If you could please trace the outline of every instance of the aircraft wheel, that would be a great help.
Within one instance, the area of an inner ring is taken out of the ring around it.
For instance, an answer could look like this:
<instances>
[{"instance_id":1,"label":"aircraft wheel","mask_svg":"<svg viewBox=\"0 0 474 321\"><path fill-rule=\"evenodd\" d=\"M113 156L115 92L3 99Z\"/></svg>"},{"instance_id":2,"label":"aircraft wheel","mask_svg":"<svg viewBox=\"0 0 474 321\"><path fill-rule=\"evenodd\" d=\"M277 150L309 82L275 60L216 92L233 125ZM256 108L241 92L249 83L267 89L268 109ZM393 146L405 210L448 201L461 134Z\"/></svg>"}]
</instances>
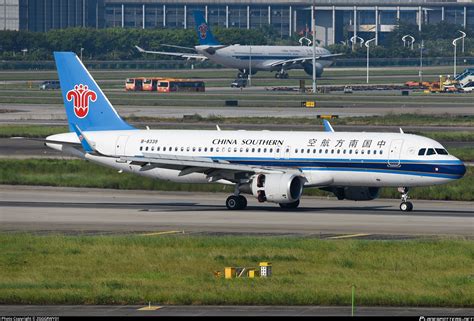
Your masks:
<instances>
[{"instance_id":1,"label":"aircraft wheel","mask_svg":"<svg viewBox=\"0 0 474 321\"><path fill-rule=\"evenodd\" d=\"M409 212L413 210L413 204L410 202L402 202L400 205L400 210L404 212Z\"/></svg>"},{"instance_id":2,"label":"aircraft wheel","mask_svg":"<svg viewBox=\"0 0 474 321\"><path fill-rule=\"evenodd\" d=\"M245 209L247 206L247 200L244 196L240 195L238 196L240 203L241 206L240 209Z\"/></svg>"},{"instance_id":3,"label":"aircraft wheel","mask_svg":"<svg viewBox=\"0 0 474 321\"><path fill-rule=\"evenodd\" d=\"M279 203L280 207L284 209L295 209L299 206L300 202L300 200L296 200L298 201L295 201L291 203Z\"/></svg>"},{"instance_id":4,"label":"aircraft wheel","mask_svg":"<svg viewBox=\"0 0 474 321\"><path fill-rule=\"evenodd\" d=\"M276 72L278 73L275 73L275 78L279 79L280 77L280 73Z\"/></svg>"},{"instance_id":5,"label":"aircraft wheel","mask_svg":"<svg viewBox=\"0 0 474 321\"><path fill-rule=\"evenodd\" d=\"M283 74L283 78L286 79L290 78L289 77L289 75L290 74L287 73Z\"/></svg>"},{"instance_id":6,"label":"aircraft wheel","mask_svg":"<svg viewBox=\"0 0 474 321\"><path fill-rule=\"evenodd\" d=\"M241 196L232 195L228 197L226 201L226 207L230 210L236 210L243 209L246 207L247 203L247 201L245 197Z\"/></svg>"}]
</instances>

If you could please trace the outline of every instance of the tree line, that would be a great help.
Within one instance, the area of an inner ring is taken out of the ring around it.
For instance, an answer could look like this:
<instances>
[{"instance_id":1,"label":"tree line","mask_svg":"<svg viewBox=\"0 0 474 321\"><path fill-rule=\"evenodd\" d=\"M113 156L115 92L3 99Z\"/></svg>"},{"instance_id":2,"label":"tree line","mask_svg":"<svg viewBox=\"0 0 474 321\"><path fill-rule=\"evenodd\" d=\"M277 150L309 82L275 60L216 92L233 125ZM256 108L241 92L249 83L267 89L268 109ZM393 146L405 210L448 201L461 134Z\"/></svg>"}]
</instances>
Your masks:
<instances>
[{"instance_id":1,"label":"tree line","mask_svg":"<svg viewBox=\"0 0 474 321\"><path fill-rule=\"evenodd\" d=\"M142 29L114 28L102 29L80 28L65 29L53 30L43 33L23 31L0 31L0 60L52 60L52 51L72 51L79 54L82 47L84 59L103 60L115 60L164 59L164 56L146 56L138 52L134 47L135 45L154 50L169 50L160 45L168 44L186 47L192 47L198 44L194 29ZM464 56L474 56L474 42L470 36L474 34L474 30L468 30L460 29L458 25L443 22L432 25L424 25L420 33L416 25L399 23L393 32L387 34L379 46L371 48L371 56L381 58L406 58L419 56L419 45L423 39L425 48L423 54L427 57L442 57L451 56L453 51L452 40L460 35L459 30L464 30L468 35L465 40ZM222 44L283 45L301 45L298 41L301 35L294 34L290 37L282 38L276 30L270 26L258 29L214 28L215 35ZM334 53L344 53L346 58L352 58L365 57L367 48L356 46L354 51L347 41L327 47ZM411 34L416 40L413 51L410 47L404 47L401 39L404 34ZM346 39L352 35L346 32Z\"/></svg>"}]
</instances>

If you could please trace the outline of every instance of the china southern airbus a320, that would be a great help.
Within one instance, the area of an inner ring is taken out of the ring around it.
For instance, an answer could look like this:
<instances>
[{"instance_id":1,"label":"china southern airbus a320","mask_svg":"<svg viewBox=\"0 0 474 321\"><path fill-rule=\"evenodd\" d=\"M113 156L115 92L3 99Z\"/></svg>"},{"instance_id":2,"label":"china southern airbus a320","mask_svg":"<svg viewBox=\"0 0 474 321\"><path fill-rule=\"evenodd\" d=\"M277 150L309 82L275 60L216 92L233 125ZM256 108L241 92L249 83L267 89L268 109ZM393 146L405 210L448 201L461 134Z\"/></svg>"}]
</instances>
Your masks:
<instances>
[{"instance_id":1,"label":"china southern airbus a320","mask_svg":"<svg viewBox=\"0 0 474 321\"><path fill-rule=\"evenodd\" d=\"M259 71L276 71L275 78L288 78L287 70L294 69L303 69L307 74L312 75L313 71L312 63L313 51L312 47L308 46L271 46L265 45L261 46L237 45L222 45L215 39L201 11L193 12L196 25L196 29L200 45L190 48L170 45L174 47L194 50L197 53L180 53L174 52L152 51L145 50L138 46L135 46L140 52L173 56L188 59L204 60L208 59L214 62L230 68L234 68L239 69L238 78L247 78L251 70L252 75ZM333 63L331 59L342 54L332 54L326 49L319 47L315 47L316 67L316 76L319 77L322 75L324 68L329 66Z\"/></svg>"},{"instance_id":2,"label":"china southern airbus a320","mask_svg":"<svg viewBox=\"0 0 474 321\"><path fill-rule=\"evenodd\" d=\"M48 147L118 170L157 179L185 183L217 183L235 186L234 193L226 199L226 207L231 210L245 209L248 200L241 194L252 194L260 203L267 202L275 203L286 209L298 207L304 188L318 188L335 193L338 199L361 200L371 200L377 198L380 187L398 187L401 194L401 211L411 211L414 207L408 200L408 188L415 186L427 186L446 183L459 179L465 174L465 166L460 160L449 154L443 146L432 139L404 133L334 132L329 123L325 123L325 131L318 132L188 130L139 130L126 123L117 113L109 101L77 56L70 52L55 52L55 56L70 132L49 136L44 140Z\"/></svg>"}]
</instances>

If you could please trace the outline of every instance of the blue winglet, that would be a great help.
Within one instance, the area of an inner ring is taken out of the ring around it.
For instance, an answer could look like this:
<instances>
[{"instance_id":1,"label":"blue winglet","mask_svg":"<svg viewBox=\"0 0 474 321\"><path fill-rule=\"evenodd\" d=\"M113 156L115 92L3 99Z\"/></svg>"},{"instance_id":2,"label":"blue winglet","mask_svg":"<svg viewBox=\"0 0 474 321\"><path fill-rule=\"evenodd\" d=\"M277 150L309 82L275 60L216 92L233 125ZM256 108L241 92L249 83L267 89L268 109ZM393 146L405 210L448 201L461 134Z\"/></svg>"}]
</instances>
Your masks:
<instances>
[{"instance_id":1,"label":"blue winglet","mask_svg":"<svg viewBox=\"0 0 474 321\"><path fill-rule=\"evenodd\" d=\"M324 119L323 122L323 124L325 132L334 132L334 130L329 122L330 121L328 121Z\"/></svg>"}]
</instances>

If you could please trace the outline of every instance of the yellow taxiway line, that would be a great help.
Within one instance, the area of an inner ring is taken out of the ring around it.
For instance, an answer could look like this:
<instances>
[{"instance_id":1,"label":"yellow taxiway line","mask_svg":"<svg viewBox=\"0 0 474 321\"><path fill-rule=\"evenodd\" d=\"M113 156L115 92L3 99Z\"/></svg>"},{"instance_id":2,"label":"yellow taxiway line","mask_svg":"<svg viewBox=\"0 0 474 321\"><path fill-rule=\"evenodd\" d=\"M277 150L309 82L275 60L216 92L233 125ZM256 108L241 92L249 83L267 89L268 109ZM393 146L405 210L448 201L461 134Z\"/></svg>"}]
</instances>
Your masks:
<instances>
[{"instance_id":1,"label":"yellow taxiway line","mask_svg":"<svg viewBox=\"0 0 474 321\"><path fill-rule=\"evenodd\" d=\"M372 234L366 234L360 233L358 234L353 234L337 236L332 237L328 237L328 239L338 239L353 238L357 237L368 236Z\"/></svg>"},{"instance_id":2,"label":"yellow taxiway line","mask_svg":"<svg viewBox=\"0 0 474 321\"><path fill-rule=\"evenodd\" d=\"M184 231L163 231L161 232L157 232L141 234L143 236L149 236L162 235L171 234L184 233Z\"/></svg>"}]
</instances>

